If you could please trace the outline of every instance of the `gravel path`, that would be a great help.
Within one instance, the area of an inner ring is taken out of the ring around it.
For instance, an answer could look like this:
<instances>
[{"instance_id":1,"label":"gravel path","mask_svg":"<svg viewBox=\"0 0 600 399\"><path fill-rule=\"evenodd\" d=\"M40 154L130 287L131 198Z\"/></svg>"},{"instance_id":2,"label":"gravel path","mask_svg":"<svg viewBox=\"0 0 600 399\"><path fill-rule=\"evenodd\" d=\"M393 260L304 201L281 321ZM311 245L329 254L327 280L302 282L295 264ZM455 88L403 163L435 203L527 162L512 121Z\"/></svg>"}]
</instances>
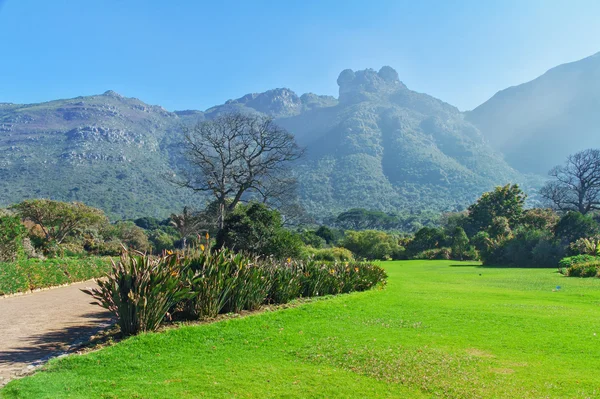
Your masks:
<instances>
[{"instance_id":1,"label":"gravel path","mask_svg":"<svg viewBox=\"0 0 600 399\"><path fill-rule=\"evenodd\" d=\"M90 304L92 298L79 290L93 285L91 281L20 296L0 298L0 387L11 379L32 371L50 358L66 352L74 346L83 343L91 336L110 323L110 315L101 307Z\"/></svg>"}]
</instances>

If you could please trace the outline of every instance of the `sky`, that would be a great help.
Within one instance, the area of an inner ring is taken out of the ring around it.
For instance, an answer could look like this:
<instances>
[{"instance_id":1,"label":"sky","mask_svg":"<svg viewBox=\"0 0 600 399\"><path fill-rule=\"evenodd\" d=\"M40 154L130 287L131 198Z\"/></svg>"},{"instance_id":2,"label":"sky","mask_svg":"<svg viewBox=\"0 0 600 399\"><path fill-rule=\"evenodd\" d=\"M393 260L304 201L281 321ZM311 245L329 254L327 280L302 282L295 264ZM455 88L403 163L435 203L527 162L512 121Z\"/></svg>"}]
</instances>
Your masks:
<instances>
[{"instance_id":1,"label":"sky","mask_svg":"<svg viewBox=\"0 0 600 399\"><path fill-rule=\"evenodd\" d=\"M102 93L110 89L128 97L136 97L148 103L161 105L169 110L204 109L247 94L285 86L300 94L308 92L338 96L337 76L344 69L378 68L387 64L397 70L400 78L410 89L430 94L464 110L473 109L498 91L533 79L555 66L580 59L600 51L600 0L563 0L437 0L392 1L274 0L205 1L197 0L0 0L0 102L31 103Z\"/></svg>"}]
</instances>

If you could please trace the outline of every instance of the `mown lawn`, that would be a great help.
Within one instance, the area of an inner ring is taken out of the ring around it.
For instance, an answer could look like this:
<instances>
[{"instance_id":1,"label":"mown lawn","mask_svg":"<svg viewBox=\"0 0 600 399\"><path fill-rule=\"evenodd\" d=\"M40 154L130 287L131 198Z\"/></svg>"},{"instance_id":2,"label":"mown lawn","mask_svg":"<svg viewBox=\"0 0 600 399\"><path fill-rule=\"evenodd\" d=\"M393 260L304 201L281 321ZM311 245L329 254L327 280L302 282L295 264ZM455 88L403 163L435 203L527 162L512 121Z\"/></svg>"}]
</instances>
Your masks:
<instances>
[{"instance_id":1,"label":"mown lawn","mask_svg":"<svg viewBox=\"0 0 600 399\"><path fill-rule=\"evenodd\" d=\"M9 384L0 393L0 397L13 398L232 398L290 398L379 397L412 398L428 397L469 398L600 398L600 279L564 278L551 269L527 269L487 268L451 261L384 262L390 277L386 289L336 297L303 305L299 307L206 325L189 327L136 337L98 352L51 362L46 371Z\"/></svg>"}]
</instances>

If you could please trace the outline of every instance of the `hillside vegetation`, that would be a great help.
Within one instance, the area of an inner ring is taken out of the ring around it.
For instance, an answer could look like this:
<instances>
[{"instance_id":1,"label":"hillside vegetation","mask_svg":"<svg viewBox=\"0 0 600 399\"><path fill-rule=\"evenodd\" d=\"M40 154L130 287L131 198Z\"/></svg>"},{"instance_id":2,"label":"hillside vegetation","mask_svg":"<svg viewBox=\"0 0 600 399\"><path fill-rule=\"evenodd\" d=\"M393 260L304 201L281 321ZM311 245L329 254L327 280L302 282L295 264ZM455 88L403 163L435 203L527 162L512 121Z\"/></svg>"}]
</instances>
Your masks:
<instances>
[{"instance_id":1,"label":"hillside vegetation","mask_svg":"<svg viewBox=\"0 0 600 399\"><path fill-rule=\"evenodd\" d=\"M389 211L460 210L482 193L496 185L522 181L522 177L505 163L500 155L486 144L480 131L467 121L456 108L432 97L409 90L390 66L379 70L343 71L338 80L340 91L339 99L309 93L299 96L289 89L279 89L248 95L202 112L194 110L171 112L110 91L100 95L28 105L0 104L0 150L5 155L0 161L0 203L7 205L29 198L47 198L69 201L77 200L101 208L113 219L145 216L164 217L186 205L202 204L205 200L166 182L183 166L180 146L184 127L227 112L259 112L273 117L277 123L295 135L299 143L307 147L307 156L294 167L298 178L302 205L314 216L326 217L354 207Z\"/></svg>"}]
</instances>

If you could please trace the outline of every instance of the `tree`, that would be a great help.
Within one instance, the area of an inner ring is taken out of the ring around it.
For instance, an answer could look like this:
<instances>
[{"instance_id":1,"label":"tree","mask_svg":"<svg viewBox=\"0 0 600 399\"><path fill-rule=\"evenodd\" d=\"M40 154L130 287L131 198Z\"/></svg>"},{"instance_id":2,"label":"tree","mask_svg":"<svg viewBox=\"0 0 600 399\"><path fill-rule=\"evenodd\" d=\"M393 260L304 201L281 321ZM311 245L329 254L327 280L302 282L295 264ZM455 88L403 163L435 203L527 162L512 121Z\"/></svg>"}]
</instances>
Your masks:
<instances>
[{"instance_id":1,"label":"tree","mask_svg":"<svg viewBox=\"0 0 600 399\"><path fill-rule=\"evenodd\" d=\"M187 238L191 235L198 232L202 221L197 215L190 211L189 207L184 207L182 214L178 215L173 213L170 218L171 219L170 223L179 233L182 239L182 246L185 250L187 242Z\"/></svg>"},{"instance_id":2,"label":"tree","mask_svg":"<svg viewBox=\"0 0 600 399\"><path fill-rule=\"evenodd\" d=\"M469 216L469 223L475 231L485 230L492 226L494 219L498 217L506 217L511 228L518 224L523 214L523 208L526 198L526 196L517 184L512 185L508 184L501 187L497 187L492 191L484 193L477 201L468 208Z\"/></svg>"},{"instance_id":3,"label":"tree","mask_svg":"<svg viewBox=\"0 0 600 399\"><path fill-rule=\"evenodd\" d=\"M585 238L594 236L600 233L599 225L590 217L574 211L572 211L565 214L556 225L555 230L555 236L568 244L576 241L581 238Z\"/></svg>"},{"instance_id":4,"label":"tree","mask_svg":"<svg viewBox=\"0 0 600 399\"><path fill-rule=\"evenodd\" d=\"M136 250L140 252L147 252L150 248L150 243L144 230L131 221L122 221L110 226L105 233L108 239L115 238L119 240L121 244L130 249Z\"/></svg>"},{"instance_id":5,"label":"tree","mask_svg":"<svg viewBox=\"0 0 600 399\"><path fill-rule=\"evenodd\" d=\"M398 240L394 235L388 234L382 231L370 230L364 230L360 231L347 231L346 235L341 244L341 246L351 251L358 257L372 260L375 259L398 259L403 252L403 248L399 245Z\"/></svg>"},{"instance_id":6,"label":"tree","mask_svg":"<svg viewBox=\"0 0 600 399\"><path fill-rule=\"evenodd\" d=\"M220 116L213 120L202 122L184 132L184 154L189 164L188 168L182 171L182 178L175 182L196 192L209 193L214 197L219 207L218 227L223 228L225 214L234 210L237 204L246 196L268 203L289 193L295 186L295 179L290 177L289 168L292 162L303 156L303 149L298 146L292 134L275 124L271 118L258 115L234 113Z\"/></svg>"},{"instance_id":7,"label":"tree","mask_svg":"<svg viewBox=\"0 0 600 399\"><path fill-rule=\"evenodd\" d=\"M281 214L276 210L269 209L265 204L253 202L246 205L240 205L232 212L226 216L224 226L217 234L217 247L226 247L236 251L248 252L263 256L273 256L277 258L295 257L300 255L303 243L300 237L283 228Z\"/></svg>"},{"instance_id":8,"label":"tree","mask_svg":"<svg viewBox=\"0 0 600 399\"><path fill-rule=\"evenodd\" d=\"M457 226L452 233L451 241L451 245L452 253L455 258L463 259L468 250L469 242L467 235L462 227Z\"/></svg>"},{"instance_id":9,"label":"tree","mask_svg":"<svg viewBox=\"0 0 600 399\"><path fill-rule=\"evenodd\" d=\"M593 210L600 210L600 150L596 149L588 149L569 156L563 166L556 166L548 173L554 180L548 182L540 191L541 195L560 211L577 211L584 215Z\"/></svg>"},{"instance_id":10,"label":"tree","mask_svg":"<svg viewBox=\"0 0 600 399\"><path fill-rule=\"evenodd\" d=\"M443 229L431 227L423 227L417 231L412 239L407 243L406 248L407 252L412 255L416 255L420 252L431 249L444 247L446 244L447 238Z\"/></svg>"},{"instance_id":11,"label":"tree","mask_svg":"<svg viewBox=\"0 0 600 399\"><path fill-rule=\"evenodd\" d=\"M26 235L26 229L18 217L9 215L0 216L0 262L11 262L17 259L23 252L23 240Z\"/></svg>"},{"instance_id":12,"label":"tree","mask_svg":"<svg viewBox=\"0 0 600 399\"><path fill-rule=\"evenodd\" d=\"M44 199L35 199L33 200L27 200L12 206L11 209L15 210L22 219L30 221L38 225L44 233L46 240L46 244L52 243L61 244L65 239L76 231L105 224L109 221L102 211L78 202L68 203Z\"/></svg>"}]
</instances>

